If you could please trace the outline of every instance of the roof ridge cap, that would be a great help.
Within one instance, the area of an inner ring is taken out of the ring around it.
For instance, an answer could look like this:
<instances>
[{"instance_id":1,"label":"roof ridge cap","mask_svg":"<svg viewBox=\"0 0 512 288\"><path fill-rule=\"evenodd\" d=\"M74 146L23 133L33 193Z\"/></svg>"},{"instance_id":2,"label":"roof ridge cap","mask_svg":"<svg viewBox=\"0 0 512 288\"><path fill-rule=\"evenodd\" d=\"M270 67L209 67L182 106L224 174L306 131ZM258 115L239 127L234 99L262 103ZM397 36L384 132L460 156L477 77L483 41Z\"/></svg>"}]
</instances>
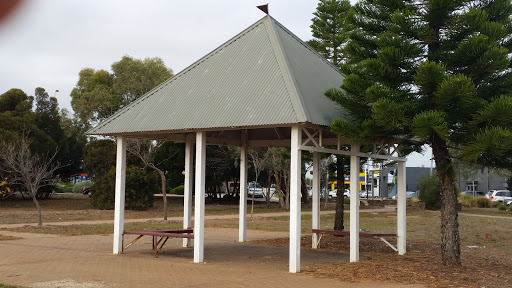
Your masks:
<instances>
[{"instance_id":1,"label":"roof ridge cap","mask_svg":"<svg viewBox=\"0 0 512 288\"><path fill-rule=\"evenodd\" d=\"M288 89L290 93L290 101L292 102L292 106L296 113L299 122L308 122L309 116L304 108L304 101L300 90L297 84L294 76L291 70L291 66L288 62L287 56L283 49L283 46L280 39L274 26L274 22L278 22L269 15L266 15L263 20L268 30L268 34L271 44L274 49L277 61L284 79L285 84Z\"/></svg>"}]
</instances>

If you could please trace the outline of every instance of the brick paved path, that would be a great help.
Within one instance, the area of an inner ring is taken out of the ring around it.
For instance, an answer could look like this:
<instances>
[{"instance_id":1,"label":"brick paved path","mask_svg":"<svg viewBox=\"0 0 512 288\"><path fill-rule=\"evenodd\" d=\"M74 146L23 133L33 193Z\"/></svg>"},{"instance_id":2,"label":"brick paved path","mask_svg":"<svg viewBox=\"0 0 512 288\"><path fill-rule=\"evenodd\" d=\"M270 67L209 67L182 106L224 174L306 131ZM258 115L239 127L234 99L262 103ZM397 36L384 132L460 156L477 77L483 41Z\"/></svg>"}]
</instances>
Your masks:
<instances>
[{"instance_id":1,"label":"brick paved path","mask_svg":"<svg viewBox=\"0 0 512 288\"><path fill-rule=\"evenodd\" d=\"M205 228L205 264L193 264L193 248L181 248L181 239L170 239L157 258L153 258L151 247L151 238L142 239L131 247L122 255L112 255L112 235L74 236L61 236L0 231L1 235L22 237L23 239L0 241L0 283L25 287L218 287L282 287L320 287L324 288L335 287L377 287L381 288L402 287L412 288L421 286L374 283L346 283L331 279L319 279L302 273L294 274L288 273L288 248L237 242L238 233L236 229ZM330 252L301 249L301 263L304 268L311 263L337 262L344 263L348 262L348 255ZM287 232L271 232L247 230L247 240L264 239L289 236ZM131 237L126 237L125 242L130 241Z\"/></svg>"}]
</instances>

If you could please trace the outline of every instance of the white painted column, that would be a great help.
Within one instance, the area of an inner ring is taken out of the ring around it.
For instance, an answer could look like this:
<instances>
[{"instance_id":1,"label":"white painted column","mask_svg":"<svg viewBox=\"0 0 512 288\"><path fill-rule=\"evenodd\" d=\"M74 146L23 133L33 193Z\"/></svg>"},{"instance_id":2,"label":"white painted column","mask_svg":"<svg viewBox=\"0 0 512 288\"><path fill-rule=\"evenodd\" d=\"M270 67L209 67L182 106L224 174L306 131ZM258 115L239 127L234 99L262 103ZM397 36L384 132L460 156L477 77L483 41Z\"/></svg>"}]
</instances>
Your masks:
<instances>
[{"instance_id":1,"label":"white painted column","mask_svg":"<svg viewBox=\"0 0 512 288\"><path fill-rule=\"evenodd\" d=\"M360 152L360 145L351 145L351 153L355 153L350 156L350 262L359 262L359 229L360 231L359 222L359 179L360 161L360 157L353 155Z\"/></svg>"},{"instance_id":2,"label":"white painted column","mask_svg":"<svg viewBox=\"0 0 512 288\"><path fill-rule=\"evenodd\" d=\"M398 161L397 178L397 237L398 235L397 244L398 254L402 255L406 253L406 161Z\"/></svg>"},{"instance_id":3,"label":"white painted column","mask_svg":"<svg viewBox=\"0 0 512 288\"><path fill-rule=\"evenodd\" d=\"M247 211L247 188L248 182L247 178L248 172L248 148L246 142L245 131L242 131L242 146L240 150L240 176L239 191L240 195L239 210L239 242L245 242L246 240Z\"/></svg>"},{"instance_id":4,"label":"white painted column","mask_svg":"<svg viewBox=\"0 0 512 288\"><path fill-rule=\"evenodd\" d=\"M301 156L301 152L300 148L302 132L301 128L297 126L291 128L291 150L290 173L290 224L289 267L289 272L294 273L300 272L300 251L301 229Z\"/></svg>"},{"instance_id":5,"label":"white painted column","mask_svg":"<svg viewBox=\"0 0 512 288\"><path fill-rule=\"evenodd\" d=\"M127 138L124 136L117 136L116 174L115 187L115 205L114 228L114 233L113 254L121 254L123 249L124 216L125 200L125 189L126 167L126 150Z\"/></svg>"},{"instance_id":6,"label":"white painted column","mask_svg":"<svg viewBox=\"0 0 512 288\"><path fill-rule=\"evenodd\" d=\"M193 176L193 143L188 141L187 141L185 145L185 163L184 196L184 208L183 229L188 229L192 227L191 217L192 215ZM183 247L190 247L190 245L192 240L188 238L183 238Z\"/></svg>"},{"instance_id":7,"label":"white painted column","mask_svg":"<svg viewBox=\"0 0 512 288\"><path fill-rule=\"evenodd\" d=\"M206 133L202 131L196 133L196 156L195 191L195 205L194 228L194 263L200 263L204 262L204 225L205 203L205 169L206 147Z\"/></svg>"},{"instance_id":8,"label":"white painted column","mask_svg":"<svg viewBox=\"0 0 512 288\"><path fill-rule=\"evenodd\" d=\"M313 173L312 202L312 229L320 229L320 170L320 157L319 152L313 152ZM314 249L318 248L318 239L319 235L316 233L312 233L312 248Z\"/></svg>"}]
</instances>

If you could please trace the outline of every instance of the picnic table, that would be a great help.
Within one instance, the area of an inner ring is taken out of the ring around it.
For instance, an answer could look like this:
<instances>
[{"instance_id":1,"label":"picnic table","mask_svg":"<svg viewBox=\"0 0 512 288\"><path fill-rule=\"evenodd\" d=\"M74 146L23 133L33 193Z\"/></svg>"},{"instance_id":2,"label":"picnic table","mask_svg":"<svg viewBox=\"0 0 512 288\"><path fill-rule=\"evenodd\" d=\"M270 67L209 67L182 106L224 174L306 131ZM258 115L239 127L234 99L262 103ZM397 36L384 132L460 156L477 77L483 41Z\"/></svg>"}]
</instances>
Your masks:
<instances>
[{"instance_id":1,"label":"picnic table","mask_svg":"<svg viewBox=\"0 0 512 288\"><path fill-rule=\"evenodd\" d=\"M140 235L137 237L126 246L123 246L123 254L125 250L136 242L144 236L152 236L153 240L153 244L154 256L156 259L158 256L158 251L160 251L165 244L169 238L186 238L193 239L194 237L193 233L193 229L187 228L189 229L180 229L158 230L131 231L123 231L123 244L124 242L124 235L128 234L135 235ZM162 242L162 243L158 249L158 245Z\"/></svg>"}]
</instances>

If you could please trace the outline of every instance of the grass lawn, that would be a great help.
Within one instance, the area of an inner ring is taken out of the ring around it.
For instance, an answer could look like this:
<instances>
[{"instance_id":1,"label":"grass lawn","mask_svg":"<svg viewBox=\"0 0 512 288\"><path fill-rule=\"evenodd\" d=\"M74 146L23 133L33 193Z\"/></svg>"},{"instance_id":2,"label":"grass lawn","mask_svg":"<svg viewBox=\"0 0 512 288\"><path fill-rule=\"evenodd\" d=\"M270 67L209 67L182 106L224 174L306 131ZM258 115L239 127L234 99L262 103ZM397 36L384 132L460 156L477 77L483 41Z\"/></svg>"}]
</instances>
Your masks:
<instances>
[{"instance_id":1,"label":"grass lawn","mask_svg":"<svg viewBox=\"0 0 512 288\"><path fill-rule=\"evenodd\" d=\"M76 194L54 194L51 199L39 201L42 212L43 223L48 222L82 221L95 220L110 220L114 219L114 210L98 210L93 208L90 203L88 195ZM27 200L18 199L7 201L0 201L0 224L10 224L37 223L37 212L34 204L32 200ZM155 198L154 206L145 211L125 210L125 219L163 218L163 202L161 198ZM225 205L212 204L207 204L205 213L208 215L216 215L239 214L238 204ZM183 198L168 197L168 217L183 217ZM264 203L256 202L254 209L254 213L266 213L283 211L276 203L272 203L271 208L267 207Z\"/></svg>"},{"instance_id":2,"label":"grass lawn","mask_svg":"<svg viewBox=\"0 0 512 288\"><path fill-rule=\"evenodd\" d=\"M510 217L512 220L512 211L506 211L500 210L496 208L477 208L473 207L469 208L464 207L460 213L463 214L469 214L482 215Z\"/></svg>"}]
</instances>

